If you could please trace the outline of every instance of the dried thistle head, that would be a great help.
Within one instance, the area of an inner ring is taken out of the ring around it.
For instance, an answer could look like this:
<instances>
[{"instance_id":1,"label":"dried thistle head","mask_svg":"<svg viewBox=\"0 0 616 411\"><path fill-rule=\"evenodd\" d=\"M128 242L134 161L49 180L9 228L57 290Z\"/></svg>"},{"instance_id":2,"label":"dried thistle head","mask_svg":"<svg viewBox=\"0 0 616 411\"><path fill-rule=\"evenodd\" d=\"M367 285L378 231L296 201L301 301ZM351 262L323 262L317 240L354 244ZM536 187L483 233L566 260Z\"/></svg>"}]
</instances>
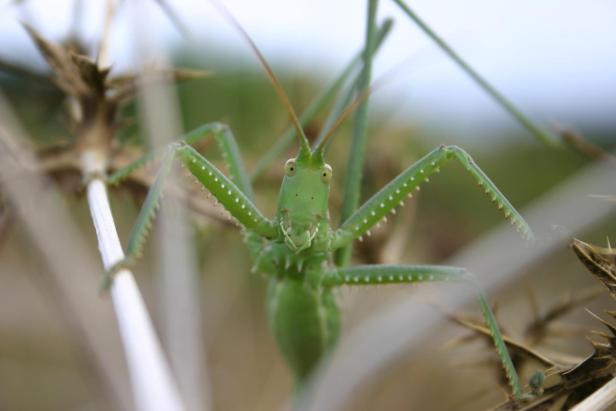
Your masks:
<instances>
[{"instance_id":1,"label":"dried thistle head","mask_svg":"<svg viewBox=\"0 0 616 411\"><path fill-rule=\"evenodd\" d=\"M64 93L67 98L71 122L79 146L91 148L93 146L107 151L111 145L116 131L120 124L118 112L122 105L134 100L140 85L141 77L136 73L123 74L114 76L110 75L111 67L105 67L84 53L78 53L75 48L54 43L46 39L30 26L23 24L39 51L52 69L51 81ZM208 73L197 70L176 69L160 70L152 67L148 72L148 81L165 81L174 82L203 77Z\"/></svg>"},{"instance_id":2,"label":"dried thistle head","mask_svg":"<svg viewBox=\"0 0 616 411\"><path fill-rule=\"evenodd\" d=\"M590 331L592 336L589 340L593 347L593 353L589 356L568 367L554 367L549 371L558 381L539 391L534 387L534 393L530 393L524 401L509 401L499 406L497 410L537 410L556 409L567 410L572 408L593 393L616 375L616 325L587 310L589 314L606 327L607 331ZM616 299L616 251L609 246L605 248L587 243L575 238L570 245L572 249L590 273L606 287L612 296ZM616 320L616 311L606 311L607 315Z\"/></svg>"},{"instance_id":3,"label":"dried thistle head","mask_svg":"<svg viewBox=\"0 0 616 411\"><path fill-rule=\"evenodd\" d=\"M134 100L140 88L155 82L175 83L204 77L210 73L200 70L147 67L145 79L141 73L124 73L114 74L110 66L102 66L99 58L93 59L83 46L74 46L79 43L73 36L69 41L53 42L45 38L34 28L24 24L25 29L51 69L51 75L37 77L39 81L45 81L55 86L64 94L72 138L65 139L39 150L36 164L20 165L49 174L70 194L81 192L83 172L82 156L85 150L95 150L106 158L107 172L113 172L126 166L139 158L144 151L123 144L116 138L118 130L130 122L121 116L122 108ZM174 195L185 199L196 216L228 224L228 219L220 217L219 210L208 200L199 196L191 196L189 190L176 189ZM144 195L154 179L147 167L130 176L125 187L138 197ZM8 209L0 202L0 229L7 225L2 222L8 219ZM2 136L4 145L16 143L13 136ZM105 41L103 37L98 47L99 55ZM25 140L18 143L29 144Z\"/></svg>"}]
</instances>

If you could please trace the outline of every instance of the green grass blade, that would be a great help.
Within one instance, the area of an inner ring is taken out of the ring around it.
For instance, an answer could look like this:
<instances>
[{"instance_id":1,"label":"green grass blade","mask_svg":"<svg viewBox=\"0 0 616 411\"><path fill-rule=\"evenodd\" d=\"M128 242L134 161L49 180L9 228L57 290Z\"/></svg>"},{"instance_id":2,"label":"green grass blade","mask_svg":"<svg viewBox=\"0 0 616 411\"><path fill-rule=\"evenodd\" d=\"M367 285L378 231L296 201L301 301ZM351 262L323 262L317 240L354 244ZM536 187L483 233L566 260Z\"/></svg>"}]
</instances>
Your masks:
<instances>
[{"instance_id":1,"label":"green grass blade","mask_svg":"<svg viewBox=\"0 0 616 411\"><path fill-rule=\"evenodd\" d=\"M341 214L341 222L345 221L355 210L359 204L363 162L367 131L368 109L368 97L359 106L353 120L353 135L346 173ZM375 29L375 23L378 0L368 0L368 10L363 68L357 90L359 94L367 92L371 81L372 57L376 42ZM349 263L351 252L351 244L338 250L335 256L335 261L338 266L344 266Z\"/></svg>"},{"instance_id":2,"label":"green grass blade","mask_svg":"<svg viewBox=\"0 0 616 411\"><path fill-rule=\"evenodd\" d=\"M544 143L551 146L560 146L559 141L542 130L536 125L509 100L485 79L480 74L461 58L459 54L455 51L437 34L415 13L401 0L393 0L413 22L415 22L425 34L429 37L456 63L483 89L491 96L527 130L532 135Z\"/></svg>"},{"instance_id":3,"label":"green grass blade","mask_svg":"<svg viewBox=\"0 0 616 411\"><path fill-rule=\"evenodd\" d=\"M351 85L345 94L337 100L332 111L325 121L319 134L313 145L313 149L318 146L329 132L330 128L332 127L343 111L351 102L361 79L361 71L353 81ZM377 34L377 42L374 50L372 54L373 58L377 53L390 32L393 25L393 20L387 18L380 27ZM364 54L365 50L362 50L361 54L357 56L358 61Z\"/></svg>"}]
</instances>

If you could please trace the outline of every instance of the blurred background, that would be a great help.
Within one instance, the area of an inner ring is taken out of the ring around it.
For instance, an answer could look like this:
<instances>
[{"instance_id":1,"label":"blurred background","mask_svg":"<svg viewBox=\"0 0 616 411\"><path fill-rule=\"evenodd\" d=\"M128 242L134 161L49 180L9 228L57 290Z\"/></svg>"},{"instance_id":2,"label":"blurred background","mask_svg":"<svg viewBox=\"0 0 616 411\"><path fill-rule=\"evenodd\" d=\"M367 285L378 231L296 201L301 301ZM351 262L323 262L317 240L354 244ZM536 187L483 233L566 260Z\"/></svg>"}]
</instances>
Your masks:
<instances>
[{"instance_id":1,"label":"blurred background","mask_svg":"<svg viewBox=\"0 0 616 411\"><path fill-rule=\"evenodd\" d=\"M386 80L371 96L367 150L362 190L364 200L428 151L442 143L463 146L520 211L569 182L594 160L574 148L550 148L528 134L389 1L381 1L377 21L392 17L395 25L375 60L373 78ZM485 0L432 2L419 0L410 5L475 68L544 129L553 133L568 127L578 131L586 141L609 152L616 142L616 3L609 1L490 2ZM93 347L84 342L83 331L55 278L4 194L0 203L0 410L120 409L132 401L109 296L98 296L96 285L103 266L78 267L94 287L79 289L88 305L83 311L97 321L85 322L104 342L123 389L110 388L91 359ZM287 115L246 43L207 1L167 2L184 28L180 30L157 0L132 3L119 2L110 30L108 58L113 76L133 71L146 64L142 48L149 48L159 62L211 72L209 76L173 86L170 104L179 112L179 129L188 130L209 121L223 121L232 127L249 172L288 126ZM191 234L198 267L194 280L196 297L198 309L185 313L199 325L196 358L199 393L192 394L191 408L219 410L283 410L292 392L292 381L268 330L265 312L265 280L249 273L251 264L237 228L194 212L189 216L198 222ZM46 151L75 142L74 130L68 126L64 94L49 81L50 70L20 23L32 25L43 37L57 44L75 42L93 58L104 26L106 1L0 1L0 87L37 151ZM366 5L355 1L223 1L269 60L299 113L335 78L363 45ZM490 347L480 340L452 344L469 331L443 320L418 345L408 346L355 388L341 410L406 409L484 409L504 401ZM458 164L450 164L384 227L354 249L355 263L445 263L501 224L502 217ZM506 334L528 342L526 328L538 314L585 290L601 289L565 245L573 235L604 246L616 227L613 213L577 229L575 212L564 217L555 211L552 219L549 213L532 228L562 245L536 261L489 293ZM456 286L446 286L446 293L433 293L437 285L345 289L338 293L343 312L343 339L367 318L375 318L382 306L410 298L448 313L442 298ZM599 312L615 307L606 295L581 303L555 322L537 349L581 357L592 351L583 334L601 325L591 322L582 305ZM78 173L54 173L48 190L62 189L62 202L98 264L95 238ZM150 242L135 274L158 329L165 320L155 240ZM345 123L331 147L328 160L334 170L331 205L333 223L337 224L352 127ZM125 186L111 190L112 204L121 239L125 244L145 193L142 187ZM258 204L267 216L273 215L284 162L296 152L294 146L281 155L253 183ZM138 152L149 144L137 102L123 106L117 144ZM574 194L588 204L616 204L593 195L614 195L614 191L588 191L578 187ZM327 116L325 112L305 128L309 138L315 138ZM215 145L201 146L206 156L221 164ZM518 241L508 245L512 260L527 246ZM537 365L528 364L522 371L525 379ZM475 303L464 311L477 314ZM71 265L72 255L60 256ZM161 331L166 349L168 333Z\"/></svg>"}]
</instances>

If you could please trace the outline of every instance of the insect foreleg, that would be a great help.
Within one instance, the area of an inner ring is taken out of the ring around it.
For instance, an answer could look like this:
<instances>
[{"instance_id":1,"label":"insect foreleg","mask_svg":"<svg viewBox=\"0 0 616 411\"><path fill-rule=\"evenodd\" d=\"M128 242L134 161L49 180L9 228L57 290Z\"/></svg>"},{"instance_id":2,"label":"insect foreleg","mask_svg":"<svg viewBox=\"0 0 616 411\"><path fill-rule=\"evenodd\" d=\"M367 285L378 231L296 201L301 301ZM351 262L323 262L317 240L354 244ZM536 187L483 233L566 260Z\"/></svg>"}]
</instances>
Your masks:
<instances>
[{"instance_id":1,"label":"insect foreleg","mask_svg":"<svg viewBox=\"0 0 616 411\"><path fill-rule=\"evenodd\" d=\"M198 152L193 148L185 144L180 143L178 144L177 155L184 165L197 179L225 208L241 225L263 237L271 238L277 235L277 228L275 224L264 216L250 198L233 182L228 178L215 166L206 159Z\"/></svg>"},{"instance_id":2,"label":"insect foreleg","mask_svg":"<svg viewBox=\"0 0 616 411\"><path fill-rule=\"evenodd\" d=\"M177 157L183 164L197 179L224 207L240 224L256 235L263 237L274 237L277 231L275 224L265 217L249 197L216 167L194 149L182 141L169 145L163 157L160 169L154 182L147 195L136 222L131 232L125 260L118 265L123 266L139 257L157 209L163 189L164 183L171 170L173 160ZM227 156L227 161L235 166L230 167L240 183L249 188L248 181L238 156L234 154ZM116 270L112 269L112 273Z\"/></svg>"},{"instance_id":3,"label":"insect foreleg","mask_svg":"<svg viewBox=\"0 0 616 411\"><path fill-rule=\"evenodd\" d=\"M521 384L508 352L496 320L488 303L472 274L462 268L447 266L415 265L368 265L345 268L339 268L329 273L323 280L324 286L390 284L403 283L462 281L471 285L478 295L479 303L486 325L490 331L495 346L513 393L516 398L520 397L522 393Z\"/></svg>"},{"instance_id":4,"label":"insect foreleg","mask_svg":"<svg viewBox=\"0 0 616 411\"><path fill-rule=\"evenodd\" d=\"M496 186L475 163L468 153L456 146L440 146L409 167L379 191L345 221L335 233L331 245L332 249L344 246L357 238L361 239L364 234L370 235L370 229L381 221L386 219L387 212L395 213L395 208L403 203L407 197L412 197L412 190L419 190L421 182L428 182L431 175L439 172L442 165L452 159L457 159L474 178L478 184L504 214L507 219L519 230L524 238L532 238L532 231L523 218Z\"/></svg>"},{"instance_id":5,"label":"insect foreleg","mask_svg":"<svg viewBox=\"0 0 616 411\"><path fill-rule=\"evenodd\" d=\"M110 185L116 185L120 183L130 176L135 171L143 167L164 153L168 151L166 147L162 150L149 152L143 155L138 159L126 166L116 171L107 177L106 182ZM206 124L190 131L181 137L179 140L187 142L188 144L192 144L205 137L211 132L213 128L211 124Z\"/></svg>"},{"instance_id":6,"label":"insect foreleg","mask_svg":"<svg viewBox=\"0 0 616 411\"><path fill-rule=\"evenodd\" d=\"M192 145L205 138L214 137L222 154L231 176L233 180L238 186L249 198L253 199L252 189L243 164L235 138L230 128L225 124L217 122L212 122L200 126L183 135L179 140L187 144ZM114 185L119 183L125 179L135 171L144 166L156 158L161 152L151 152L144 155L134 162L110 175L107 179L107 183Z\"/></svg>"}]
</instances>

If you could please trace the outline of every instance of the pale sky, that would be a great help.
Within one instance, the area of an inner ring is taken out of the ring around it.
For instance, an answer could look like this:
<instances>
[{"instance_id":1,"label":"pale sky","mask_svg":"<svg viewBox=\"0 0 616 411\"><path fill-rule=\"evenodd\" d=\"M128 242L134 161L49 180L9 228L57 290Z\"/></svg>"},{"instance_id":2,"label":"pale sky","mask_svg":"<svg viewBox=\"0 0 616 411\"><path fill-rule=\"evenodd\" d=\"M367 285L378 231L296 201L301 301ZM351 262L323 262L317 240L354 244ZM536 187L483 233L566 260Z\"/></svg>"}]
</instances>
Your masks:
<instances>
[{"instance_id":1,"label":"pale sky","mask_svg":"<svg viewBox=\"0 0 616 411\"><path fill-rule=\"evenodd\" d=\"M555 122L572 123L582 127L595 123L616 126L616 0L502 0L440 0L406 0L408 4L482 74L532 117L547 126ZM449 126L467 135L484 124L513 124L512 120L399 11L391 0L380 0L379 19L390 16L396 20L394 30L375 62L375 77L408 60L392 82L374 96L374 107L396 111L391 115L412 119L418 117ZM316 73L323 77L332 77L362 45L367 2L356 0L224 0L223 2L251 35L276 70L285 67ZM26 13L0 0L0 57L21 60L40 59L18 23L19 19L31 22L48 37L57 38L67 31L73 0L29 0ZM241 38L206 0L177 0L170 2L194 35L194 46L207 58L208 48L226 49L243 57L242 62L257 62ZM135 20L133 7L125 3L118 14L111 45L111 58L117 68L129 66L135 45L135 24L150 33L161 48L181 43L186 44L151 0L124 0L136 2L149 10ZM104 0L88 0L84 2L85 15L79 29L88 39L95 40L101 28Z\"/></svg>"}]
</instances>

